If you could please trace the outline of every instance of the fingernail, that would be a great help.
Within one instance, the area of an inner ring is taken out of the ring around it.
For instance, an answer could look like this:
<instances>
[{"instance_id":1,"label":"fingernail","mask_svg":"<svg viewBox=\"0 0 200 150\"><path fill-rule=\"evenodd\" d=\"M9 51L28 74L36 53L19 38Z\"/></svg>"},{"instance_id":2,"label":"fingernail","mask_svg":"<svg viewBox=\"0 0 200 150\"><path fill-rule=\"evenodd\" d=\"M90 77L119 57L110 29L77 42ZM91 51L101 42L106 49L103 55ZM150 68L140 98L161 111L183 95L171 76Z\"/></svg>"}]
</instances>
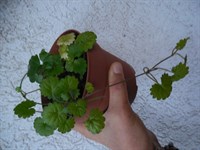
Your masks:
<instances>
[{"instance_id":1,"label":"fingernail","mask_svg":"<svg viewBox=\"0 0 200 150\"><path fill-rule=\"evenodd\" d=\"M115 63L113 67L113 69L114 73L118 74L122 74L123 72L122 65L119 63Z\"/></svg>"}]
</instances>

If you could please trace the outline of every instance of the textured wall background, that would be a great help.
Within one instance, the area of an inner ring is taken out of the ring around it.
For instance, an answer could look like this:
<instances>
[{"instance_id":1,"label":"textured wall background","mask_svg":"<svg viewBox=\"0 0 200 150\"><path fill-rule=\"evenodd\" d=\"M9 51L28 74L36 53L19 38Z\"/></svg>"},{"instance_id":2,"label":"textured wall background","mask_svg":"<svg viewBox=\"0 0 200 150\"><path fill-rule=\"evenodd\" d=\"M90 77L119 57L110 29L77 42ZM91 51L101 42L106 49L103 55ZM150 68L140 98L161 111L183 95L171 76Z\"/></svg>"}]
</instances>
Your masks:
<instances>
[{"instance_id":1,"label":"textured wall background","mask_svg":"<svg viewBox=\"0 0 200 150\"><path fill-rule=\"evenodd\" d=\"M56 149L90 150L97 149L102 150L107 148L99 144L85 138L77 132L73 131L66 135L61 135L59 132L48 138L41 137L35 133L32 123L34 117L26 120L18 119L13 113L14 106L23 99L15 91L12 84L18 85L22 76L27 70L27 64L31 55L37 53L43 48L49 50L55 39L64 31L71 28L81 31L92 30L98 35L98 43L105 49L131 64L139 75L144 66L151 66L161 59L168 55L179 39L190 36L190 40L183 53L187 52L189 61L190 73L187 77L175 85L171 97L166 101L154 101L149 93L149 89L152 83L145 77L141 77L137 79L139 88L137 96L133 105L133 109L140 115L146 125L155 132L162 144L166 144L171 141L182 150L200 150L200 57L200 0L97 0L99 1L91 0L34 0L1 0L0 3L0 148L4 150L52 150ZM39 99L39 95L36 94L31 96ZM31 86L27 84L27 89ZM173 64L173 60L169 63Z\"/></svg>"}]
</instances>

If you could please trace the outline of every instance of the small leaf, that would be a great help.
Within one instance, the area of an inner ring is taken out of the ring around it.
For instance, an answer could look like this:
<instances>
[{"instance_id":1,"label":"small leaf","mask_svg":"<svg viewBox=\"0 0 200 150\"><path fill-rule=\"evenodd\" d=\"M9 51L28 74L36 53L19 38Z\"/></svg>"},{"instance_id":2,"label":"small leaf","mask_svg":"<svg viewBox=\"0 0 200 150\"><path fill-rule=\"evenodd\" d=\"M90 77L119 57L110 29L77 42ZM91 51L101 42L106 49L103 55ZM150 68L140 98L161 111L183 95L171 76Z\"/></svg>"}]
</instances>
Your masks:
<instances>
[{"instance_id":1,"label":"small leaf","mask_svg":"<svg viewBox=\"0 0 200 150\"><path fill-rule=\"evenodd\" d=\"M46 77L54 76L57 76L63 72L64 70L64 68L63 63L59 54L52 54L48 53L48 54L42 61L43 63L41 67L41 71L40 71L46 79Z\"/></svg>"},{"instance_id":2,"label":"small leaf","mask_svg":"<svg viewBox=\"0 0 200 150\"><path fill-rule=\"evenodd\" d=\"M81 75L82 77L85 73L87 68L87 64L86 60L82 58L78 58L78 59L73 60L75 61L70 61L66 62L66 66L65 67L67 71L77 73Z\"/></svg>"},{"instance_id":3,"label":"small leaf","mask_svg":"<svg viewBox=\"0 0 200 150\"><path fill-rule=\"evenodd\" d=\"M64 108L61 104L57 103L50 103L48 106L44 107L44 111L43 111L42 115L44 122L51 126L56 128L65 121L66 117L66 115L63 110L64 110Z\"/></svg>"},{"instance_id":4,"label":"small leaf","mask_svg":"<svg viewBox=\"0 0 200 150\"><path fill-rule=\"evenodd\" d=\"M44 77L45 78L52 76L57 76L63 72L64 71L64 67L63 63L59 54L52 54L45 52L45 51L43 48L41 52L40 53L38 58L38 55L32 56L30 60L29 59L29 64L27 76L28 76L31 82L34 82L41 83ZM40 60L43 61L40 64ZM40 58L39 60L39 56Z\"/></svg>"},{"instance_id":5,"label":"small leaf","mask_svg":"<svg viewBox=\"0 0 200 150\"><path fill-rule=\"evenodd\" d=\"M48 97L48 99L52 99L54 98L54 94L53 94L55 90L56 89L59 82L59 79L56 77L49 77L45 79L41 82L40 86L41 94L46 97Z\"/></svg>"},{"instance_id":6,"label":"small leaf","mask_svg":"<svg viewBox=\"0 0 200 150\"><path fill-rule=\"evenodd\" d=\"M27 118L31 116L35 113L35 109L33 108L31 108L37 104L33 101L27 100L25 101L24 101L17 105L14 109L14 112L19 118L23 117L21 118Z\"/></svg>"},{"instance_id":7,"label":"small leaf","mask_svg":"<svg viewBox=\"0 0 200 150\"><path fill-rule=\"evenodd\" d=\"M58 50L61 57L61 58L65 60L68 59L68 47L65 45L61 45Z\"/></svg>"},{"instance_id":8,"label":"small leaf","mask_svg":"<svg viewBox=\"0 0 200 150\"><path fill-rule=\"evenodd\" d=\"M16 92L20 93L22 91L20 86L19 86L15 88Z\"/></svg>"},{"instance_id":9,"label":"small leaf","mask_svg":"<svg viewBox=\"0 0 200 150\"><path fill-rule=\"evenodd\" d=\"M74 118L68 118L70 119L66 119L65 121L60 124L59 123L58 130L59 132L64 133L71 131L72 128L74 128L74 124L75 124Z\"/></svg>"},{"instance_id":10,"label":"small leaf","mask_svg":"<svg viewBox=\"0 0 200 150\"><path fill-rule=\"evenodd\" d=\"M178 50L182 50L185 46L187 42L189 39L189 37L182 39L177 43L175 48Z\"/></svg>"},{"instance_id":11,"label":"small leaf","mask_svg":"<svg viewBox=\"0 0 200 150\"><path fill-rule=\"evenodd\" d=\"M172 76L172 80L174 81L177 81L185 77L189 72L189 67L186 66L186 64L180 63L178 65L172 68L172 72L175 74Z\"/></svg>"},{"instance_id":12,"label":"small leaf","mask_svg":"<svg viewBox=\"0 0 200 150\"><path fill-rule=\"evenodd\" d=\"M90 49L92 48L96 41L96 37L97 38L95 34L95 33L87 31L88 32L84 32L78 35L74 43L71 45L69 47L68 55L72 60L79 57L89 50Z\"/></svg>"},{"instance_id":13,"label":"small leaf","mask_svg":"<svg viewBox=\"0 0 200 150\"><path fill-rule=\"evenodd\" d=\"M94 90L94 87L92 83L88 82L87 82L85 86L85 88L87 92L87 93L91 94Z\"/></svg>"},{"instance_id":14,"label":"small leaf","mask_svg":"<svg viewBox=\"0 0 200 150\"><path fill-rule=\"evenodd\" d=\"M63 78L61 82L65 82L67 84L68 88L68 89L73 90L77 89L78 87L79 82L77 78L73 76L68 76L64 78Z\"/></svg>"},{"instance_id":15,"label":"small leaf","mask_svg":"<svg viewBox=\"0 0 200 150\"><path fill-rule=\"evenodd\" d=\"M37 133L38 133L42 136L48 136L53 134L55 129L55 128L52 127L46 123L44 121L41 117L37 117L34 121L34 127Z\"/></svg>"},{"instance_id":16,"label":"small leaf","mask_svg":"<svg viewBox=\"0 0 200 150\"><path fill-rule=\"evenodd\" d=\"M157 98L157 100L163 99L163 100L169 97L172 90L172 89L171 85L170 87L165 87L160 84L156 83L157 84L154 84L150 90L151 92L151 96L152 94L153 98Z\"/></svg>"},{"instance_id":17,"label":"small leaf","mask_svg":"<svg viewBox=\"0 0 200 150\"><path fill-rule=\"evenodd\" d=\"M91 32L87 31L85 32L84 32L78 35L78 36L75 41L75 45L76 44L80 45L82 51L86 52L90 49L92 48L96 41L97 36L96 36L94 32Z\"/></svg>"},{"instance_id":18,"label":"small leaf","mask_svg":"<svg viewBox=\"0 0 200 150\"><path fill-rule=\"evenodd\" d=\"M157 100L163 99L163 100L169 97L171 93L172 89L172 82L171 77L167 74L166 73L162 75L161 80L161 84L157 83L156 83L153 85L152 86L150 90L151 92L151 96L152 94L153 98L157 98Z\"/></svg>"},{"instance_id":19,"label":"small leaf","mask_svg":"<svg viewBox=\"0 0 200 150\"><path fill-rule=\"evenodd\" d=\"M73 44L69 46L68 49L68 54L69 58L73 59L72 60L79 57L84 54L84 52L81 48L81 45L75 44Z\"/></svg>"},{"instance_id":20,"label":"small leaf","mask_svg":"<svg viewBox=\"0 0 200 150\"><path fill-rule=\"evenodd\" d=\"M60 84L59 87L63 89L62 94L63 99L64 97L68 97L72 99L74 99L78 98L78 97L80 93L79 94L78 83L79 83L78 79L73 76L66 76L66 77L60 80Z\"/></svg>"},{"instance_id":21,"label":"small leaf","mask_svg":"<svg viewBox=\"0 0 200 150\"><path fill-rule=\"evenodd\" d=\"M166 73L164 73L161 78L161 82L164 87L168 87L172 86L172 81L170 76Z\"/></svg>"},{"instance_id":22,"label":"small leaf","mask_svg":"<svg viewBox=\"0 0 200 150\"><path fill-rule=\"evenodd\" d=\"M57 42L57 45L61 46L62 45L66 45L67 46L73 43L75 39L75 34L74 33L71 33L63 35L60 37L59 38Z\"/></svg>"},{"instance_id":23,"label":"small leaf","mask_svg":"<svg viewBox=\"0 0 200 150\"><path fill-rule=\"evenodd\" d=\"M69 113L74 115L75 116L81 117L82 116L86 113L86 107L87 105L86 100L82 99L79 99L76 103L74 102L69 103L67 107Z\"/></svg>"},{"instance_id":24,"label":"small leaf","mask_svg":"<svg viewBox=\"0 0 200 150\"><path fill-rule=\"evenodd\" d=\"M38 74L35 74L35 78L37 83L41 83L43 79L43 76Z\"/></svg>"},{"instance_id":25,"label":"small leaf","mask_svg":"<svg viewBox=\"0 0 200 150\"><path fill-rule=\"evenodd\" d=\"M92 109L94 110L91 110L89 118L85 121L85 125L87 128L91 133L96 134L100 132L102 132L100 131L104 128L105 124L104 123L105 119L102 112L97 109Z\"/></svg>"},{"instance_id":26,"label":"small leaf","mask_svg":"<svg viewBox=\"0 0 200 150\"><path fill-rule=\"evenodd\" d=\"M49 55L44 49L42 49L39 55L41 61L44 62L45 60Z\"/></svg>"},{"instance_id":27,"label":"small leaf","mask_svg":"<svg viewBox=\"0 0 200 150\"><path fill-rule=\"evenodd\" d=\"M33 55L29 61L28 70L27 75L29 78L30 82L35 82L36 81L37 83L38 79L38 74L40 67L40 61L37 55L34 56Z\"/></svg>"},{"instance_id":28,"label":"small leaf","mask_svg":"<svg viewBox=\"0 0 200 150\"><path fill-rule=\"evenodd\" d=\"M49 77L43 80L40 85L41 93L42 95L51 99L55 102L56 101L68 101L70 99L75 99L79 96L78 81L79 80L72 76L66 76L66 77L60 80L56 77Z\"/></svg>"}]
</instances>

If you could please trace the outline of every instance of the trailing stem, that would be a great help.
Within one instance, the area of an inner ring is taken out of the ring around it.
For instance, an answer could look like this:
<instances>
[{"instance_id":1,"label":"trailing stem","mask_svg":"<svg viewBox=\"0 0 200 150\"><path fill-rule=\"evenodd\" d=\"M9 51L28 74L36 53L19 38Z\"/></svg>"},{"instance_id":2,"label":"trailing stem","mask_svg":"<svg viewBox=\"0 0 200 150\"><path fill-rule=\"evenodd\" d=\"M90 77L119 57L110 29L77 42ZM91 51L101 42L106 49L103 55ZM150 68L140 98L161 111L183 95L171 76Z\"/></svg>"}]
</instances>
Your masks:
<instances>
[{"instance_id":1,"label":"trailing stem","mask_svg":"<svg viewBox=\"0 0 200 150\"><path fill-rule=\"evenodd\" d=\"M181 54L177 53L178 49L177 51L176 46L172 51L171 55L170 55L165 58L161 60L152 67L151 68L145 67L143 69L143 73L141 73L137 75L134 76L136 77L127 78L124 80L111 84L102 89L99 89L93 92L93 93L88 94L83 98L86 98L92 95L102 91L105 90L105 89L116 85L122 83L129 81L141 76L145 75L150 79L156 83L158 84L158 82L154 75L151 73L158 70L162 70L163 71L172 73L172 71L168 69L160 67L158 67L160 64L168 60L174 56L176 55L183 59L185 62L185 64L187 60L187 56L183 57ZM98 97L97 99L99 99Z\"/></svg>"}]
</instances>

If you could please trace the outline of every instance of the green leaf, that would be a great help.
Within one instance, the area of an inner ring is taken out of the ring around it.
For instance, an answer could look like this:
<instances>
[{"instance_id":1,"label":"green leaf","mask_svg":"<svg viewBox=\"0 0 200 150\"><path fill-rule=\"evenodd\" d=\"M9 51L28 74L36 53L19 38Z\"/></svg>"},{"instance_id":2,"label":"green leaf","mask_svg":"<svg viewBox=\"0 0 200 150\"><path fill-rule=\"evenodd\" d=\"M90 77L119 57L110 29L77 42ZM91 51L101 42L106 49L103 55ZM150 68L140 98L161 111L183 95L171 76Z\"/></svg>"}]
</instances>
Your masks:
<instances>
[{"instance_id":1,"label":"green leaf","mask_svg":"<svg viewBox=\"0 0 200 150\"><path fill-rule=\"evenodd\" d=\"M65 78L61 79L58 87L60 90L57 91L59 92L55 91L55 93L59 93L56 95L61 95L61 98L65 101L70 99L74 99L78 98L78 97L80 93L79 94L78 83L79 83L78 79L73 76L66 76Z\"/></svg>"},{"instance_id":2,"label":"green leaf","mask_svg":"<svg viewBox=\"0 0 200 150\"><path fill-rule=\"evenodd\" d=\"M104 128L105 124L104 123L105 119L102 112L97 109L92 109L94 110L91 110L89 118L85 121L85 125L87 128L91 133L96 134L100 132L102 132L100 131Z\"/></svg>"},{"instance_id":3,"label":"green leaf","mask_svg":"<svg viewBox=\"0 0 200 150\"><path fill-rule=\"evenodd\" d=\"M68 118L70 119L66 119L65 121L60 124L59 123L58 130L59 132L64 133L71 131L72 128L74 128L74 124L75 124L74 118Z\"/></svg>"},{"instance_id":4,"label":"green leaf","mask_svg":"<svg viewBox=\"0 0 200 150\"><path fill-rule=\"evenodd\" d=\"M78 81L79 80L72 76L66 76L66 77L60 80L56 77L48 77L48 78L43 80L40 85L41 90L41 94L46 97L53 100L54 101L68 101L70 99L75 99L79 96Z\"/></svg>"},{"instance_id":5,"label":"green leaf","mask_svg":"<svg viewBox=\"0 0 200 150\"><path fill-rule=\"evenodd\" d=\"M88 31L84 32L78 35L78 36L75 41L75 44L77 44L81 46L81 50L85 52L86 52L90 49L92 48L96 41L97 36L96 36L94 32L91 32Z\"/></svg>"},{"instance_id":6,"label":"green leaf","mask_svg":"<svg viewBox=\"0 0 200 150\"><path fill-rule=\"evenodd\" d=\"M172 80L174 81L177 81L185 77L189 72L189 67L186 66L186 64L180 63L178 65L172 68L172 72L175 74L172 76Z\"/></svg>"},{"instance_id":7,"label":"green leaf","mask_svg":"<svg viewBox=\"0 0 200 150\"><path fill-rule=\"evenodd\" d=\"M153 85L152 86L150 90L151 92L151 96L152 94L153 98L157 98L157 100L163 99L163 100L170 96L172 89L172 82L171 77L167 74L163 74L161 78L161 83L162 84L156 83Z\"/></svg>"},{"instance_id":8,"label":"green leaf","mask_svg":"<svg viewBox=\"0 0 200 150\"><path fill-rule=\"evenodd\" d=\"M59 54L52 54L45 52L45 51L43 48L41 52L40 53L38 58L38 56L38 55L32 56L30 60L29 59L29 64L27 76L28 76L31 82L33 82L42 83L40 82L44 79L42 78L46 78L50 76L56 76L60 74L64 71L64 67L63 63ZM42 65L40 62L41 59Z\"/></svg>"},{"instance_id":9,"label":"green leaf","mask_svg":"<svg viewBox=\"0 0 200 150\"><path fill-rule=\"evenodd\" d=\"M73 59L72 60L76 58L77 57L79 57L84 54L84 52L81 47L82 46L77 44L73 44L69 46L68 49L68 54L69 58Z\"/></svg>"},{"instance_id":10,"label":"green leaf","mask_svg":"<svg viewBox=\"0 0 200 150\"><path fill-rule=\"evenodd\" d=\"M95 33L87 31L88 32L84 32L78 35L75 41L72 45L69 46L68 56L73 60L75 58L79 57L89 50L90 49L92 48L96 41L96 37L97 38L95 34Z\"/></svg>"},{"instance_id":11,"label":"green leaf","mask_svg":"<svg viewBox=\"0 0 200 150\"><path fill-rule=\"evenodd\" d=\"M37 83L41 83L43 79L43 75L35 74L36 81Z\"/></svg>"},{"instance_id":12,"label":"green leaf","mask_svg":"<svg viewBox=\"0 0 200 150\"><path fill-rule=\"evenodd\" d=\"M59 79L56 77L49 77L43 80L42 81L40 85L41 94L46 97L48 97L48 99L53 99L54 97L54 92L57 87L58 83L59 83Z\"/></svg>"},{"instance_id":13,"label":"green leaf","mask_svg":"<svg viewBox=\"0 0 200 150\"><path fill-rule=\"evenodd\" d=\"M61 82L65 83L67 86L69 90L76 90L78 87L79 82L77 78L73 76L66 76L65 78L61 79Z\"/></svg>"},{"instance_id":14,"label":"green leaf","mask_svg":"<svg viewBox=\"0 0 200 150\"><path fill-rule=\"evenodd\" d=\"M36 82L34 81L38 82L39 81L38 77L39 77L38 73L40 68L40 61L37 55L34 55L34 57L33 55L29 61L28 70L27 75L29 78L30 82Z\"/></svg>"},{"instance_id":15,"label":"green leaf","mask_svg":"<svg viewBox=\"0 0 200 150\"><path fill-rule=\"evenodd\" d=\"M15 88L16 92L20 93L22 91L20 86L19 86Z\"/></svg>"},{"instance_id":16,"label":"green leaf","mask_svg":"<svg viewBox=\"0 0 200 150\"><path fill-rule=\"evenodd\" d=\"M175 48L178 50L182 50L185 46L187 42L189 39L189 37L182 39L177 43Z\"/></svg>"},{"instance_id":17,"label":"green leaf","mask_svg":"<svg viewBox=\"0 0 200 150\"><path fill-rule=\"evenodd\" d=\"M57 45L61 46L62 45L66 45L67 46L73 43L75 39L75 34L74 33L71 33L63 35L60 37L59 38L57 42Z\"/></svg>"},{"instance_id":18,"label":"green leaf","mask_svg":"<svg viewBox=\"0 0 200 150\"><path fill-rule=\"evenodd\" d=\"M55 129L55 128L52 127L46 123L44 121L41 117L37 117L34 121L34 127L37 133L38 133L42 136L48 136L53 134Z\"/></svg>"},{"instance_id":19,"label":"green leaf","mask_svg":"<svg viewBox=\"0 0 200 150\"><path fill-rule=\"evenodd\" d=\"M173 87L165 87L160 84L156 83L157 84L154 84L150 90L151 92L151 96L152 94L153 98L157 98L157 100L163 99L163 100L170 96L170 95L172 88Z\"/></svg>"},{"instance_id":20,"label":"green leaf","mask_svg":"<svg viewBox=\"0 0 200 150\"><path fill-rule=\"evenodd\" d=\"M94 87L92 83L88 82L87 82L85 86L85 88L88 94L89 92L89 94L92 93L94 91Z\"/></svg>"},{"instance_id":21,"label":"green leaf","mask_svg":"<svg viewBox=\"0 0 200 150\"><path fill-rule=\"evenodd\" d=\"M64 110L64 108L61 104L57 103L50 103L48 106L44 107L44 111L43 111L42 115L44 122L51 126L56 128L66 120L66 115L63 110Z\"/></svg>"},{"instance_id":22,"label":"green leaf","mask_svg":"<svg viewBox=\"0 0 200 150\"><path fill-rule=\"evenodd\" d=\"M17 105L14 109L14 112L19 118L23 117L21 118L27 118L31 116L35 113L35 109L33 108L31 108L37 104L33 101L27 100L25 101L24 101Z\"/></svg>"},{"instance_id":23,"label":"green leaf","mask_svg":"<svg viewBox=\"0 0 200 150\"><path fill-rule=\"evenodd\" d=\"M44 59L42 61L43 63L41 67L41 72L45 78L51 76L56 76L60 74L64 71L64 67L60 56L59 54L52 54L48 53Z\"/></svg>"},{"instance_id":24,"label":"green leaf","mask_svg":"<svg viewBox=\"0 0 200 150\"><path fill-rule=\"evenodd\" d=\"M166 73L164 73L161 78L161 82L164 87L168 87L172 86L172 81L170 76Z\"/></svg>"},{"instance_id":25,"label":"green leaf","mask_svg":"<svg viewBox=\"0 0 200 150\"><path fill-rule=\"evenodd\" d=\"M42 49L39 55L41 61L44 62L45 60L49 55L49 53L48 53L43 49Z\"/></svg>"},{"instance_id":26,"label":"green leaf","mask_svg":"<svg viewBox=\"0 0 200 150\"><path fill-rule=\"evenodd\" d=\"M68 88L67 85L63 85L65 84L60 82L62 81L60 81L56 88L52 91L53 98L51 99L55 102L65 102L69 100L70 100L71 97L67 88Z\"/></svg>"},{"instance_id":27,"label":"green leaf","mask_svg":"<svg viewBox=\"0 0 200 150\"><path fill-rule=\"evenodd\" d=\"M68 104L67 108L69 113L74 115L75 116L81 117L82 116L86 113L86 107L87 105L86 100L82 99L80 99L76 102L72 102Z\"/></svg>"},{"instance_id":28,"label":"green leaf","mask_svg":"<svg viewBox=\"0 0 200 150\"><path fill-rule=\"evenodd\" d=\"M87 69L87 63L85 59L83 58L80 58L76 59L74 61L70 61L66 62L66 66L65 67L67 71L77 73L81 75L82 77L84 75Z\"/></svg>"}]
</instances>

